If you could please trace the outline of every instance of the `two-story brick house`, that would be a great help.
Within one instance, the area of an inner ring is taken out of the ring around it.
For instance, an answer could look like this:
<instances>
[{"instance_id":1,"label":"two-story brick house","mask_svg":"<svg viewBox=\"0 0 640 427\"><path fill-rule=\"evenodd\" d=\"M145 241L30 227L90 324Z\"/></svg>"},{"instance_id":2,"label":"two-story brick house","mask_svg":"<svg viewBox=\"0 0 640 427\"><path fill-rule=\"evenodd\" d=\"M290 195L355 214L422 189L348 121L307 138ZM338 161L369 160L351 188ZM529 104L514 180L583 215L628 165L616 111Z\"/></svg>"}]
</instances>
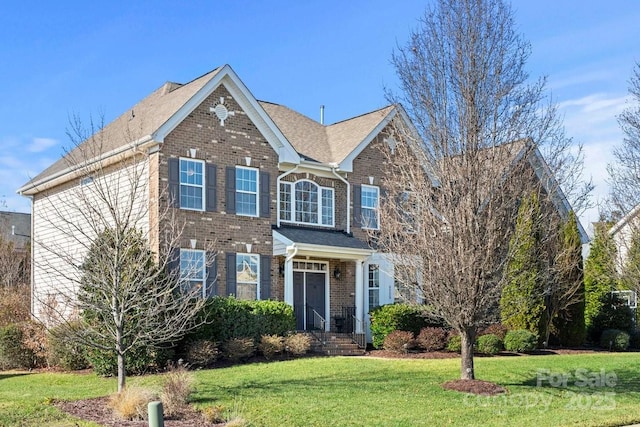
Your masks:
<instances>
[{"instance_id":1,"label":"two-story brick house","mask_svg":"<svg viewBox=\"0 0 640 427\"><path fill-rule=\"evenodd\" d=\"M126 155L128 149L145 150L144 172L149 184L137 202L147 206L139 227L148 229L151 242L156 241L159 227L156 217L168 205L175 217L185 223L178 260L181 268L189 273L189 280L202 288L203 296L232 295L242 299L281 299L294 307L298 329L323 327L327 330L341 329L344 322L358 333L366 330L366 313L375 306L395 301L393 263L369 247L368 232L381 226L377 208L381 195L384 157L381 149L389 145L389 128L395 120L409 121L400 107L391 106L331 125L322 124L281 105L258 101L227 64L186 84L166 83L101 130L101 160ZM61 232L51 217L51 207L58 201L74 197L74 189L91 183L92 177L81 176L65 159L61 159L18 190L32 199L34 235L33 310L37 317L42 307L38 302L59 292L74 293L73 286L64 286L64 275L54 268L38 267L56 263L38 242L54 242L73 247L73 239ZM218 253L213 262L207 264L206 243L214 241ZM121 137L135 128L135 141ZM112 179L116 182L120 173L115 167ZM75 253L82 260L81 247Z\"/></svg>"}]
</instances>

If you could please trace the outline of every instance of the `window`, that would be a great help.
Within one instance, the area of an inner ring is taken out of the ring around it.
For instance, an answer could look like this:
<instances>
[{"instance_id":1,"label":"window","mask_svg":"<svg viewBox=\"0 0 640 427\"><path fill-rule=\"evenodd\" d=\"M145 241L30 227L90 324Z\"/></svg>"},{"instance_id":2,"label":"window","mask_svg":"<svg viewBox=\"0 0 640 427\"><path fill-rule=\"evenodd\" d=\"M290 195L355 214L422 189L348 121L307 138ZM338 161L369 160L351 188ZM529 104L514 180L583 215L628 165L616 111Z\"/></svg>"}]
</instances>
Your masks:
<instances>
[{"instance_id":1,"label":"window","mask_svg":"<svg viewBox=\"0 0 640 427\"><path fill-rule=\"evenodd\" d=\"M194 288L201 289L203 297L206 295L205 283L206 275L206 262L205 251L200 250L180 249L180 278L185 291L193 290Z\"/></svg>"},{"instance_id":2,"label":"window","mask_svg":"<svg viewBox=\"0 0 640 427\"><path fill-rule=\"evenodd\" d=\"M362 185L361 194L361 203L362 225L363 228L372 229L379 229L379 212L378 208L379 202L379 187Z\"/></svg>"},{"instance_id":3,"label":"window","mask_svg":"<svg viewBox=\"0 0 640 427\"><path fill-rule=\"evenodd\" d=\"M280 184L280 219L284 221L315 225L330 226L334 226L334 189L320 186L313 182L308 180L302 180L295 182L284 182Z\"/></svg>"},{"instance_id":4,"label":"window","mask_svg":"<svg viewBox=\"0 0 640 427\"><path fill-rule=\"evenodd\" d=\"M180 208L196 210L203 210L204 170L204 162L198 160L180 159L179 168L180 196Z\"/></svg>"},{"instance_id":5,"label":"window","mask_svg":"<svg viewBox=\"0 0 640 427\"><path fill-rule=\"evenodd\" d=\"M370 311L380 305L380 272L379 265L375 264L369 264L368 279L368 299L369 303L368 307Z\"/></svg>"},{"instance_id":6,"label":"window","mask_svg":"<svg viewBox=\"0 0 640 427\"><path fill-rule=\"evenodd\" d=\"M236 254L236 298L243 300L255 300L259 299L259 274L260 256L252 254Z\"/></svg>"},{"instance_id":7,"label":"window","mask_svg":"<svg viewBox=\"0 0 640 427\"><path fill-rule=\"evenodd\" d=\"M395 275L394 280L395 294L394 303L422 303L424 298L422 296L419 284L418 276L417 272L407 265L395 265Z\"/></svg>"},{"instance_id":8,"label":"window","mask_svg":"<svg viewBox=\"0 0 640 427\"><path fill-rule=\"evenodd\" d=\"M80 179L80 186L86 186L91 184L95 181L94 180L93 176L87 176Z\"/></svg>"},{"instance_id":9,"label":"window","mask_svg":"<svg viewBox=\"0 0 640 427\"><path fill-rule=\"evenodd\" d=\"M236 213L239 215L254 216L258 216L258 173L257 169L237 166L235 176L236 184Z\"/></svg>"},{"instance_id":10,"label":"window","mask_svg":"<svg viewBox=\"0 0 640 427\"><path fill-rule=\"evenodd\" d=\"M417 230L417 218L418 212L416 199L412 191L403 191L399 196L399 212L401 216L400 220L403 226L404 231L408 233L415 233Z\"/></svg>"}]
</instances>

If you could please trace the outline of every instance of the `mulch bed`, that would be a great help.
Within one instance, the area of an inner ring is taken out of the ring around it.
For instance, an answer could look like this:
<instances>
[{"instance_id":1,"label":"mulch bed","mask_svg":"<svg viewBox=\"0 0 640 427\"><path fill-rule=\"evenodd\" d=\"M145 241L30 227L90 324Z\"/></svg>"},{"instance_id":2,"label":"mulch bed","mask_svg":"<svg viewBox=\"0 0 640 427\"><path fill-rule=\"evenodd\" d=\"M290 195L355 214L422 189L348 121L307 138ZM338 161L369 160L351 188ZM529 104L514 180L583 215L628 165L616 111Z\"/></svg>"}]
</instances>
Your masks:
<instances>
[{"instance_id":1,"label":"mulch bed","mask_svg":"<svg viewBox=\"0 0 640 427\"><path fill-rule=\"evenodd\" d=\"M148 421L127 421L115 418L112 411L107 405L108 401L108 397L101 397L97 398L74 401L59 401L54 404L63 411L78 418L95 422L103 426L110 427L148 427ZM165 427L194 427L217 426L224 426L224 424L209 424L205 423L201 415L195 410L191 410L183 415L180 420L164 420Z\"/></svg>"},{"instance_id":2,"label":"mulch bed","mask_svg":"<svg viewBox=\"0 0 640 427\"><path fill-rule=\"evenodd\" d=\"M457 380L449 381L441 385L444 389L473 394L490 396L505 393L506 389L494 383L480 380L461 379Z\"/></svg>"}]
</instances>

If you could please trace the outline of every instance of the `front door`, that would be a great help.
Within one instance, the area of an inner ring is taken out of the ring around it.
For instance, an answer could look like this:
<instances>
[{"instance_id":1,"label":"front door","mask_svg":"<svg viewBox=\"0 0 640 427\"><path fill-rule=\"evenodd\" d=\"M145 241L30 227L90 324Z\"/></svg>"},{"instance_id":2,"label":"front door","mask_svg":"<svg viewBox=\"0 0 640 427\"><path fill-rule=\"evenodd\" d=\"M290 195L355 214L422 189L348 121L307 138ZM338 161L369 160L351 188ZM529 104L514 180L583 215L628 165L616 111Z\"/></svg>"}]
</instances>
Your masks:
<instances>
[{"instance_id":1,"label":"front door","mask_svg":"<svg viewBox=\"0 0 640 427\"><path fill-rule=\"evenodd\" d=\"M320 329L320 318L326 319L325 312L325 304L326 300L325 293L326 273L322 272L310 272L294 271L293 277L294 311L296 319L296 329L301 330Z\"/></svg>"}]
</instances>

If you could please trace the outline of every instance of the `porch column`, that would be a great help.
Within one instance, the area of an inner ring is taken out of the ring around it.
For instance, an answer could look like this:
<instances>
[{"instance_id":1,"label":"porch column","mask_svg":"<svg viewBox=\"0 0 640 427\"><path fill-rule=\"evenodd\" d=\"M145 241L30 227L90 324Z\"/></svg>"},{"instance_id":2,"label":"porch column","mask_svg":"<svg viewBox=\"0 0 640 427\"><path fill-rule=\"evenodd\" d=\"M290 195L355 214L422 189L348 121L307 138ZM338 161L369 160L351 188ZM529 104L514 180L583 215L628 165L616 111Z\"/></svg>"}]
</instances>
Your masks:
<instances>
[{"instance_id":1,"label":"porch column","mask_svg":"<svg viewBox=\"0 0 640 427\"><path fill-rule=\"evenodd\" d=\"M285 256L285 260L284 285L284 301L288 304L293 307L294 303L293 288L293 256Z\"/></svg>"},{"instance_id":2,"label":"porch column","mask_svg":"<svg viewBox=\"0 0 640 427\"><path fill-rule=\"evenodd\" d=\"M357 320L356 325L356 333L363 333L364 309L364 292L363 269L363 260L355 260L355 312Z\"/></svg>"}]
</instances>

